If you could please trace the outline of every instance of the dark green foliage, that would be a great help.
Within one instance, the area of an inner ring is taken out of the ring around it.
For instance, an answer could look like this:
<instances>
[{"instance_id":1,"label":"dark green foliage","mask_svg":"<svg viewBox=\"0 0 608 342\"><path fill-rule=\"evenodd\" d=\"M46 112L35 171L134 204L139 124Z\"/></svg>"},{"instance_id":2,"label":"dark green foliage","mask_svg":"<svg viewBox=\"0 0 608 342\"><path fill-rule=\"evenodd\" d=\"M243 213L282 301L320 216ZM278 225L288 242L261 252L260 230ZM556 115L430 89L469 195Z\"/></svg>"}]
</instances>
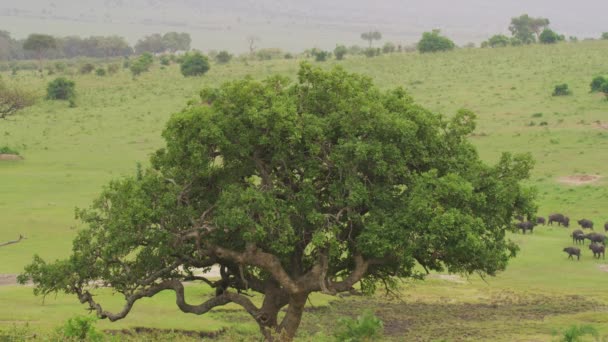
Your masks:
<instances>
[{"instance_id":1,"label":"dark green foliage","mask_svg":"<svg viewBox=\"0 0 608 342\"><path fill-rule=\"evenodd\" d=\"M590 84L591 92L597 92L601 91L604 84L608 82L608 79L603 76L595 76Z\"/></svg>"},{"instance_id":2,"label":"dark green foliage","mask_svg":"<svg viewBox=\"0 0 608 342\"><path fill-rule=\"evenodd\" d=\"M284 58L285 59L292 59L295 57L290 53L285 53Z\"/></svg>"},{"instance_id":3,"label":"dark green foliage","mask_svg":"<svg viewBox=\"0 0 608 342\"><path fill-rule=\"evenodd\" d=\"M337 60L343 60L345 56L348 52L348 49L343 45L337 45L335 49L334 50L334 54Z\"/></svg>"},{"instance_id":4,"label":"dark green foliage","mask_svg":"<svg viewBox=\"0 0 608 342\"><path fill-rule=\"evenodd\" d=\"M170 65L171 61L170 57L168 55L164 55L160 57L159 61L161 65L166 66Z\"/></svg>"},{"instance_id":5,"label":"dark green foliage","mask_svg":"<svg viewBox=\"0 0 608 342\"><path fill-rule=\"evenodd\" d=\"M379 318L375 316L373 312L368 310L364 312L355 319L351 318L341 318L338 322L337 328L334 333L334 338L340 342L370 342L379 340L383 334L383 322Z\"/></svg>"},{"instance_id":6,"label":"dark green foliage","mask_svg":"<svg viewBox=\"0 0 608 342\"><path fill-rule=\"evenodd\" d=\"M198 52L193 52L184 56L184 58L181 64L181 73L186 77L202 76L204 74L210 69L209 63L207 57Z\"/></svg>"},{"instance_id":7,"label":"dark green foliage","mask_svg":"<svg viewBox=\"0 0 608 342\"><path fill-rule=\"evenodd\" d=\"M0 146L0 154L8 154L19 155L19 152L16 150L7 146Z\"/></svg>"},{"instance_id":8,"label":"dark green foliage","mask_svg":"<svg viewBox=\"0 0 608 342\"><path fill-rule=\"evenodd\" d=\"M492 48L503 47L509 46L511 42L509 37L506 36L501 34L497 34L497 35L492 36L488 41L487 45Z\"/></svg>"},{"instance_id":9,"label":"dark green foliage","mask_svg":"<svg viewBox=\"0 0 608 342\"><path fill-rule=\"evenodd\" d=\"M323 62L327 60L331 55L331 53L330 52L316 49L313 49L312 54L317 62Z\"/></svg>"},{"instance_id":10,"label":"dark green foliage","mask_svg":"<svg viewBox=\"0 0 608 342\"><path fill-rule=\"evenodd\" d=\"M47 99L52 100L69 100L75 98L75 82L67 79L63 77L59 77L49 83L47 87Z\"/></svg>"},{"instance_id":11,"label":"dark green foliage","mask_svg":"<svg viewBox=\"0 0 608 342\"><path fill-rule=\"evenodd\" d=\"M602 88L601 90L604 94L605 95L607 100L608 100L608 81L606 82L604 82L603 86L602 84Z\"/></svg>"},{"instance_id":12,"label":"dark green foliage","mask_svg":"<svg viewBox=\"0 0 608 342\"><path fill-rule=\"evenodd\" d=\"M601 36L601 39L606 40L608 40L608 32L603 32Z\"/></svg>"},{"instance_id":13,"label":"dark green foliage","mask_svg":"<svg viewBox=\"0 0 608 342\"><path fill-rule=\"evenodd\" d=\"M95 71L95 67L93 64L89 63L85 63L80 67L79 72L84 75L85 74L90 74L94 69Z\"/></svg>"},{"instance_id":14,"label":"dark green foliage","mask_svg":"<svg viewBox=\"0 0 608 342\"><path fill-rule=\"evenodd\" d=\"M267 48L263 49L259 49L255 54L255 55L257 59L262 61L267 60L279 59L284 57L284 53L281 49L275 48Z\"/></svg>"},{"instance_id":15,"label":"dark green foliage","mask_svg":"<svg viewBox=\"0 0 608 342\"><path fill-rule=\"evenodd\" d=\"M187 51L190 49L191 39L190 35L186 33L168 32L163 35L159 34L154 34L146 36L138 41L135 46L135 51L137 54L148 53L162 53L168 51L173 53L180 50Z\"/></svg>"},{"instance_id":16,"label":"dark green foliage","mask_svg":"<svg viewBox=\"0 0 608 342\"><path fill-rule=\"evenodd\" d=\"M533 162L529 155L503 154L494 166L483 163L469 137L475 129L475 115L465 109L447 117L423 109L401 88L381 90L369 78L337 68L328 71L303 63L294 82L277 75L261 81L249 78L227 82L220 87L202 92L200 104L193 102L171 118L162 134L167 145L152 155L149 168L110 182L88 209L77 211L77 218L85 223L73 243L72 256L49 264L37 255L18 280L22 283L33 280L35 294L45 295L60 291L75 295L103 318L108 317L94 295L101 280L132 303L163 291L173 291L181 311L203 313L202 306L184 304L182 281L192 277L191 270L218 264L232 272L229 290L204 300L205 307L215 307L233 302L245 307L255 319L260 312L255 303L235 290L261 293L275 309L268 314L292 322L299 322L308 296L313 292L341 293L358 286L367 294L384 285L395 288L397 278L423 277L426 270L470 274L494 275L505 269L518 247L506 237L515 214L535 216L534 192L522 182L529 178ZM289 325L288 337L294 337L298 323ZM277 322L263 328L280 330L285 326ZM125 313L109 318L122 319L132 309L127 304Z\"/></svg>"},{"instance_id":17,"label":"dark green foliage","mask_svg":"<svg viewBox=\"0 0 608 342\"><path fill-rule=\"evenodd\" d=\"M548 28L545 28L542 32L539 37L539 41L544 44L552 44L556 43L561 40L562 40L560 36L555 32Z\"/></svg>"},{"instance_id":18,"label":"dark green foliage","mask_svg":"<svg viewBox=\"0 0 608 342\"><path fill-rule=\"evenodd\" d=\"M228 52L224 50L223 50L219 52L215 57L216 62L220 64L224 64L229 63L233 56Z\"/></svg>"},{"instance_id":19,"label":"dark green foliage","mask_svg":"<svg viewBox=\"0 0 608 342\"><path fill-rule=\"evenodd\" d=\"M455 43L448 38L440 34L440 30L434 30L431 32L427 32L423 33L422 39L418 42L417 46L418 50L422 53L436 52L453 50L455 47Z\"/></svg>"},{"instance_id":20,"label":"dark green foliage","mask_svg":"<svg viewBox=\"0 0 608 342\"><path fill-rule=\"evenodd\" d=\"M560 84L555 86L552 96L567 96L572 94L572 93L569 89L568 84Z\"/></svg>"},{"instance_id":21,"label":"dark green foliage","mask_svg":"<svg viewBox=\"0 0 608 342\"><path fill-rule=\"evenodd\" d=\"M106 70L102 68L97 68L95 72L97 76L104 77L102 76L106 76Z\"/></svg>"},{"instance_id":22,"label":"dark green foliage","mask_svg":"<svg viewBox=\"0 0 608 342\"><path fill-rule=\"evenodd\" d=\"M42 58L42 54L46 51L52 49L56 49L57 45L55 38L49 35L41 34L30 34L23 44L23 49L26 50L34 51L38 54L38 58Z\"/></svg>"},{"instance_id":23,"label":"dark green foliage","mask_svg":"<svg viewBox=\"0 0 608 342\"><path fill-rule=\"evenodd\" d=\"M149 53L144 53L139 57L131 63L129 67L133 75L133 76L137 76L144 72L148 72L150 68L153 63L153 56Z\"/></svg>"}]
</instances>

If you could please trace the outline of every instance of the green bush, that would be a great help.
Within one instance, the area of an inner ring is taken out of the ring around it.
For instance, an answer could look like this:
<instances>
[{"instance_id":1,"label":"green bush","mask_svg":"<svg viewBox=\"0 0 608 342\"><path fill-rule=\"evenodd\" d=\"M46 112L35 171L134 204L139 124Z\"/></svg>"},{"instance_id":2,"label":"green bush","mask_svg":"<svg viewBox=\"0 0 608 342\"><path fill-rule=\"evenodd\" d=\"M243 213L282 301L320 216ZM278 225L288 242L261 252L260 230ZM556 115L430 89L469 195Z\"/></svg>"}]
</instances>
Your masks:
<instances>
[{"instance_id":1,"label":"green bush","mask_svg":"<svg viewBox=\"0 0 608 342\"><path fill-rule=\"evenodd\" d=\"M542 31L542 32L539 37L539 41L544 44L552 44L556 43L561 40L562 40L560 36L555 32L552 30L548 28L547 28Z\"/></svg>"},{"instance_id":2,"label":"green bush","mask_svg":"<svg viewBox=\"0 0 608 342\"><path fill-rule=\"evenodd\" d=\"M591 91L592 92L597 92L601 91L604 84L608 82L608 81L605 77L601 76L594 77L590 85Z\"/></svg>"},{"instance_id":3,"label":"green bush","mask_svg":"<svg viewBox=\"0 0 608 342\"><path fill-rule=\"evenodd\" d=\"M364 52L365 56L369 58L375 57L380 55L380 51L382 51L378 48L366 48Z\"/></svg>"},{"instance_id":4,"label":"green bush","mask_svg":"<svg viewBox=\"0 0 608 342\"><path fill-rule=\"evenodd\" d=\"M153 63L153 56L149 53L144 53L131 63L130 62L130 67L129 67L133 75L133 76L137 76L144 72L147 72Z\"/></svg>"},{"instance_id":5,"label":"green bush","mask_svg":"<svg viewBox=\"0 0 608 342\"><path fill-rule=\"evenodd\" d=\"M337 45L335 49L334 50L334 54L337 60L343 60L345 55L347 54L348 50L344 45Z\"/></svg>"},{"instance_id":6,"label":"green bush","mask_svg":"<svg viewBox=\"0 0 608 342\"><path fill-rule=\"evenodd\" d=\"M193 52L185 55L183 61L181 65L181 73L186 77L201 76L207 72L210 68L209 63L207 57L198 52Z\"/></svg>"},{"instance_id":7,"label":"green bush","mask_svg":"<svg viewBox=\"0 0 608 342\"><path fill-rule=\"evenodd\" d=\"M95 342L104 340L104 335L96 330L95 323L98 320L94 317L77 316L67 320L65 324L57 329L56 332L58 341L88 341Z\"/></svg>"},{"instance_id":8,"label":"green bush","mask_svg":"<svg viewBox=\"0 0 608 342\"><path fill-rule=\"evenodd\" d=\"M166 55L162 55L159 60L161 65L166 66L170 65L171 61L170 57Z\"/></svg>"},{"instance_id":9,"label":"green bush","mask_svg":"<svg viewBox=\"0 0 608 342\"><path fill-rule=\"evenodd\" d=\"M15 323L9 330L0 330L0 341L5 342L23 342L30 341L37 336L31 332L28 324L26 324L18 327Z\"/></svg>"},{"instance_id":10,"label":"green bush","mask_svg":"<svg viewBox=\"0 0 608 342\"><path fill-rule=\"evenodd\" d=\"M19 153L18 151L7 146L0 146L0 154L6 154L19 155ZM0 340L1 342L1 338Z\"/></svg>"},{"instance_id":11,"label":"green bush","mask_svg":"<svg viewBox=\"0 0 608 342\"><path fill-rule=\"evenodd\" d=\"M220 64L224 64L229 63L233 56L229 53L227 51L223 50L224 51L220 51L215 57L216 62Z\"/></svg>"},{"instance_id":12,"label":"green bush","mask_svg":"<svg viewBox=\"0 0 608 342\"><path fill-rule=\"evenodd\" d=\"M94 69L95 71L95 67L93 64L89 63L85 63L80 67L79 72L84 75L85 74L90 74Z\"/></svg>"},{"instance_id":13,"label":"green bush","mask_svg":"<svg viewBox=\"0 0 608 342\"><path fill-rule=\"evenodd\" d=\"M324 51L315 49L312 51L312 55L315 57L315 61L319 62L323 62L326 61L330 56L332 54L326 51Z\"/></svg>"},{"instance_id":14,"label":"green bush","mask_svg":"<svg viewBox=\"0 0 608 342\"><path fill-rule=\"evenodd\" d=\"M95 72L97 76L102 76L100 77L106 76L106 70L102 68L100 68L96 69L96 72Z\"/></svg>"},{"instance_id":15,"label":"green bush","mask_svg":"<svg viewBox=\"0 0 608 342\"><path fill-rule=\"evenodd\" d=\"M355 319L349 318L343 318L338 321L338 325L334 335L336 341L353 342L376 341L383 335L383 322L370 311L366 311Z\"/></svg>"},{"instance_id":16,"label":"green bush","mask_svg":"<svg viewBox=\"0 0 608 342\"><path fill-rule=\"evenodd\" d=\"M506 36L501 34L499 34L492 36L487 42L487 46L494 48L501 47L505 47L509 45L510 45L511 41L510 41L509 37Z\"/></svg>"},{"instance_id":17,"label":"green bush","mask_svg":"<svg viewBox=\"0 0 608 342\"><path fill-rule=\"evenodd\" d=\"M607 99L608 101L608 81L606 82L602 85L602 87L601 91L603 92Z\"/></svg>"},{"instance_id":18,"label":"green bush","mask_svg":"<svg viewBox=\"0 0 608 342\"><path fill-rule=\"evenodd\" d=\"M599 339L599 334L597 330L593 326L587 325L583 325L579 326L573 325L563 332L563 337L558 341L563 342L582 342L587 340L582 337L590 335L597 340Z\"/></svg>"},{"instance_id":19,"label":"green bush","mask_svg":"<svg viewBox=\"0 0 608 342\"><path fill-rule=\"evenodd\" d=\"M601 36L601 39L606 40L608 40L608 32L603 32Z\"/></svg>"},{"instance_id":20,"label":"green bush","mask_svg":"<svg viewBox=\"0 0 608 342\"><path fill-rule=\"evenodd\" d=\"M47 99L52 100L69 100L75 98L75 82L67 79L63 77L59 77L49 83L47 89Z\"/></svg>"},{"instance_id":21,"label":"green bush","mask_svg":"<svg viewBox=\"0 0 608 342\"><path fill-rule=\"evenodd\" d=\"M417 46L419 51L422 53L436 52L454 50L455 46L454 42L448 38L440 35L440 30L434 30L431 32L427 32L423 33L422 39L419 41Z\"/></svg>"},{"instance_id":22,"label":"green bush","mask_svg":"<svg viewBox=\"0 0 608 342\"><path fill-rule=\"evenodd\" d=\"M554 91L552 95L555 96L567 96L572 94L572 93L569 89L568 85L566 84L559 84L561 85L556 85Z\"/></svg>"}]
</instances>

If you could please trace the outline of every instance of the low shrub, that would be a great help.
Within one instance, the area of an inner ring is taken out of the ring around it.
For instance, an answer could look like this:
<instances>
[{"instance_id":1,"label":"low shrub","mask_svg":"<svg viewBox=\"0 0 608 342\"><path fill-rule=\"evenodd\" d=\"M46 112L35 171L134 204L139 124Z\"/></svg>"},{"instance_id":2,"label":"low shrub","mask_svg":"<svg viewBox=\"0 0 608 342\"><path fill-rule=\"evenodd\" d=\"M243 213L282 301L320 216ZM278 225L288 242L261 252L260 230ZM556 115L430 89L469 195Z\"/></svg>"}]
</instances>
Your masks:
<instances>
[{"instance_id":1,"label":"low shrub","mask_svg":"<svg viewBox=\"0 0 608 342\"><path fill-rule=\"evenodd\" d=\"M338 321L338 326L334 334L336 341L362 342L369 341L369 342L378 340L383 334L383 322L370 311L366 311L355 319L349 318L343 318Z\"/></svg>"},{"instance_id":2,"label":"low shrub","mask_svg":"<svg viewBox=\"0 0 608 342\"><path fill-rule=\"evenodd\" d=\"M102 68L97 68L95 72L97 76L102 76L100 77L106 76L106 70Z\"/></svg>"},{"instance_id":3,"label":"low shrub","mask_svg":"<svg viewBox=\"0 0 608 342\"><path fill-rule=\"evenodd\" d=\"M571 90L569 88L568 84L560 84L555 86L552 96L567 96L572 94Z\"/></svg>"},{"instance_id":4,"label":"low shrub","mask_svg":"<svg viewBox=\"0 0 608 342\"><path fill-rule=\"evenodd\" d=\"M80 67L79 72L84 75L85 74L90 74L94 69L95 71L95 67L93 64L89 63L85 63Z\"/></svg>"},{"instance_id":5,"label":"low shrub","mask_svg":"<svg viewBox=\"0 0 608 342\"><path fill-rule=\"evenodd\" d=\"M95 342L104 340L104 335L95 329L95 323L97 320L95 317L77 316L67 320L64 325L60 327L56 330L57 338L60 341L86 341Z\"/></svg>"},{"instance_id":6,"label":"low shrub","mask_svg":"<svg viewBox=\"0 0 608 342\"><path fill-rule=\"evenodd\" d=\"M608 82L608 80L603 76L595 76L590 84L591 92L597 92L602 91L602 88L604 84Z\"/></svg>"},{"instance_id":7,"label":"low shrub","mask_svg":"<svg viewBox=\"0 0 608 342\"><path fill-rule=\"evenodd\" d=\"M0 146L0 154L6 154L19 155L19 153L18 151L7 146Z\"/></svg>"},{"instance_id":8,"label":"low shrub","mask_svg":"<svg viewBox=\"0 0 608 342\"><path fill-rule=\"evenodd\" d=\"M75 82L67 79L63 77L59 77L49 83L47 89L47 99L52 100L69 100L75 98Z\"/></svg>"},{"instance_id":9,"label":"low shrub","mask_svg":"<svg viewBox=\"0 0 608 342\"><path fill-rule=\"evenodd\" d=\"M207 57L198 52L194 52L188 54L184 56L183 62L181 64L181 73L186 77L201 76L207 72L210 68L209 63Z\"/></svg>"}]
</instances>

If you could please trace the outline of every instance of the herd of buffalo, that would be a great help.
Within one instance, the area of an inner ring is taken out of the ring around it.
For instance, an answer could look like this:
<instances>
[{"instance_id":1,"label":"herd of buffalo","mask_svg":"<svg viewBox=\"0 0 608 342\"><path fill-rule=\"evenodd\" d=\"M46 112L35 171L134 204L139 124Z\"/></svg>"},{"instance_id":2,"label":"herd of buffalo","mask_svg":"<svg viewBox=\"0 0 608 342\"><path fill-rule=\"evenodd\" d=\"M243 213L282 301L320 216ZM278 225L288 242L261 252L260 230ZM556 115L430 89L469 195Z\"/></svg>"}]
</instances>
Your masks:
<instances>
[{"instance_id":1,"label":"herd of buffalo","mask_svg":"<svg viewBox=\"0 0 608 342\"><path fill-rule=\"evenodd\" d=\"M578 229L572 232L571 236L574 244L585 244L585 240L590 240L589 249L593 252L594 258L605 258L605 247L606 235L594 232L593 231L593 222L587 219L582 219L577 221L577 222L581 229ZM534 220L524 221L523 217L519 216L515 217L521 222L516 223L516 227L521 230L524 235L528 230L532 233L535 226L541 224L543 225L556 223L560 226L567 228L570 226L570 218L562 214L553 214L549 216L547 221L544 217L538 217ZM568 254L568 258L573 259L573 256L577 256L577 260L580 260L581 251L580 248L574 247L567 247L562 250ZM608 233L608 222L604 224L604 231ZM590 229L592 232L586 234L583 229Z\"/></svg>"}]
</instances>

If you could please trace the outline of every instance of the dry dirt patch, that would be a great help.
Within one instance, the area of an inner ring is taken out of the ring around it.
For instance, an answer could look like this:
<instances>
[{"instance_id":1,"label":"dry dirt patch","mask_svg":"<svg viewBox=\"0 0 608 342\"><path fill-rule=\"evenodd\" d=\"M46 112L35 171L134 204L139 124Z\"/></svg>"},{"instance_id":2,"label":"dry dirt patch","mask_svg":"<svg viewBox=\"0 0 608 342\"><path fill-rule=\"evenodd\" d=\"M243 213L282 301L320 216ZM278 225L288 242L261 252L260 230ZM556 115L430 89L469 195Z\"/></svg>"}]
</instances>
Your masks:
<instances>
[{"instance_id":1,"label":"dry dirt patch","mask_svg":"<svg viewBox=\"0 0 608 342\"><path fill-rule=\"evenodd\" d=\"M0 154L0 161L3 160L21 160L24 158L18 155L8 154Z\"/></svg>"},{"instance_id":2,"label":"dry dirt patch","mask_svg":"<svg viewBox=\"0 0 608 342\"><path fill-rule=\"evenodd\" d=\"M17 275L15 274L0 274L0 286L6 286L17 285Z\"/></svg>"},{"instance_id":3,"label":"dry dirt patch","mask_svg":"<svg viewBox=\"0 0 608 342\"><path fill-rule=\"evenodd\" d=\"M572 175L570 176L566 176L558 178L558 182L569 185L583 185L590 184L596 182L600 179L601 179L601 176L595 175Z\"/></svg>"},{"instance_id":4,"label":"dry dirt patch","mask_svg":"<svg viewBox=\"0 0 608 342\"><path fill-rule=\"evenodd\" d=\"M603 264L605 265L598 265L598 267L601 271L606 272L608 272L608 264Z\"/></svg>"}]
</instances>

